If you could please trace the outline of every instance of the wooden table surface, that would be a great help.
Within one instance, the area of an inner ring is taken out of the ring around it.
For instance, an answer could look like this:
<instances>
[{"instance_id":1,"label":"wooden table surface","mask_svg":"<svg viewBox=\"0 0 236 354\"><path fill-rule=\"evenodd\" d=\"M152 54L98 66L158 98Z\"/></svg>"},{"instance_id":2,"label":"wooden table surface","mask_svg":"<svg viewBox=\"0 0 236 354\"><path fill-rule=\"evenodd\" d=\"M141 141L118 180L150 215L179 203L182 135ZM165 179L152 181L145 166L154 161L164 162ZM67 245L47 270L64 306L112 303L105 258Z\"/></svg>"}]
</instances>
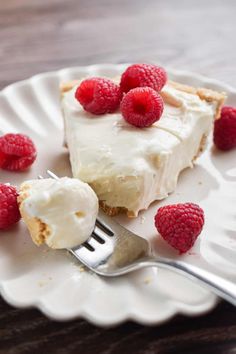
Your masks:
<instances>
[{"instance_id":1,"label":"wooden table surface","mask_svg":"<svg viewBox=\"0 0 236 354\"><path fill-rule=\"evenodd\" d=\"M194 71L226 82L235 86L236 82L236 48L235 44L236 28L236 0L230 0L178 0L89 0L52 0L48 1L36 0L1 0L0 5L0 89L8 84L40 72L71 66L108 62L112 63L157 61L165 66ZM200 317L190 318L179 316L167 323L157 327L146 327L132 323L127 323L112 329L103 329L97 328L82 320L76 320L64 323L58 323L48 320L36 310L20 310L11 308L0 299L0 353L78 353L89 354L94 352L107 354L134 353L140 354L155 353L216 353L233 354L236 350L236 309L223 302L209 314Z\"/></svg>"}]
</instances>

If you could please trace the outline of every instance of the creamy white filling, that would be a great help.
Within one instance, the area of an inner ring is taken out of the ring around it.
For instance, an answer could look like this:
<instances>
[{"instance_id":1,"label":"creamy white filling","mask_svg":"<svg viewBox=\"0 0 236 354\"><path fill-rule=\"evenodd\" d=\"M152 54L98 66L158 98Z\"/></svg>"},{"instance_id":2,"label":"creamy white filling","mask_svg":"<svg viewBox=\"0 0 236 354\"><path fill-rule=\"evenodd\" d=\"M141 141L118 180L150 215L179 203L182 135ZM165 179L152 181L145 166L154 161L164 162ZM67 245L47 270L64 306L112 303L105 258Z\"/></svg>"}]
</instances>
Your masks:
<instances>
[{"instance_id":1,"label":"creamy white filling","mask_svg":"<svg viewBox=\"0 0 236 354\"><path fill-rule=\"evenodd\" d=\"M163 91L179 103L177 107L165 103L164 111L161 119L152 126L144 129L135 128L124 121L120 112L98 116L85 112L74 96L75 88L65 94L61 104L64 113L66 141L69 149L73 176L89 183L93 188L98 196L99 200L104 200L109 207L125 207L136 215L140 209L145 209L155 200L164 198L175 189L179 174L184 168L192 166L192 161L198 151L202 137L208 134L211 127L215 111L215 105L202 100L196 95L183 92L166 85Z\"/></svg>"},{"instance_id":2,"label":"creamy white filling","mask_svg":"<svg viewBox=\"0 0 236 354\"><path fill-rule=\"evenodd\" d=\"M50 232L45 238L45 242L48 246L56 249L63 248L72 248L86 241L93 231L98 211L98 200L96 195L89 185L78 180L66 177L58 180L48 179L26 181L22 186L23 189L25 185L30 187L26 192L30 195L22 202L22 207L28 216L38 218L44 223L48 225Z\"/></svg>"}]
</instances>

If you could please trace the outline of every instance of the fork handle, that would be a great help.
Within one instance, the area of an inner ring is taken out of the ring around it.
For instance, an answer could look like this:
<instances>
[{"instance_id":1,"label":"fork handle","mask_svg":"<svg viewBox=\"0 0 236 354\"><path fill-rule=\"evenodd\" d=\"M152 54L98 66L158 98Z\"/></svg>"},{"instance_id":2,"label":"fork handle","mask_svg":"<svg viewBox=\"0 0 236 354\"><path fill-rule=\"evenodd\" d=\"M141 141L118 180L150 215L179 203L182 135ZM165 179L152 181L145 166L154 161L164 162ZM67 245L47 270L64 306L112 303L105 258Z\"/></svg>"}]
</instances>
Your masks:
<instances>
[{"instance_id":1,"label":"fork handle","mask_svg":"<svg viewBox=\"0 0 236 354\"><path fill-rule=\"evenodd\" d=\"M140 268L152 266L160 267L176 271L176 272L181 273L187 276L194 281L199 280L202 284L204 286L212 290L215 294L224 299L236 307L236 284L217 275L211 273L204 269L197 267L193 265L184 263L185 262L171 260L161 259L154 259L149 260L145 260L142 262L140 262L142 266Z\"/></svg>"}]
</instances>

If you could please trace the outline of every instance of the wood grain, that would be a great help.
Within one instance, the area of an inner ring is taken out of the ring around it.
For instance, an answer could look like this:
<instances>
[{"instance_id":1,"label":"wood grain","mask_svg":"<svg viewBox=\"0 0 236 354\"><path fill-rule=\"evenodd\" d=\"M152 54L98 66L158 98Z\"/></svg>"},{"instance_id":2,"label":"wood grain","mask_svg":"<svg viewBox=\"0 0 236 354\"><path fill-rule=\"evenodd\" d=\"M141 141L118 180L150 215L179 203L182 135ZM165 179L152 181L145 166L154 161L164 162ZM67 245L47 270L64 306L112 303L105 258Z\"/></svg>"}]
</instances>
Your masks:
<instances>
[{"instance_id":1,"label":"wood grain","mask_svg":"<svg viewBox=\"0 0 236 354\"><path fill-rule=\"evenodd\" d=\"M72 353L77 353L90 354L94 353L115 354L125 353L148 354L160 353L187 354L208 354L212 353L233 354L234 352L236 340L236 333L235 310L232 306L222 302L214 311L207 315L193 318L187 318L179 316L167 323L157 327L146 327L130 322L124 324L112 329L103 329L97 328L82 320L78 320L62 323L51 321L42 316L37 310L24 310L12 309L7 305L0 301L1 320L0 329L0 354L11 353L11 354L20 353L59 353L63 354Z\"/></svg>"},{"instance_id":2,"label":"wood grain","mask_svg":"<svg viewBox=\"0 0 236 354\"><path fill-rule=\"evenodd\" d=\"M38 0L9 0L0 2L0 59L1 86L30 76L36 73L61 68L67 66L106 62L159 61L164 65L187 70L192 70L234 84L236 80L235 64L236 60L236 51L233 47L233 39L236 33L235 15L236 11L236 2L232 0L223 1L219 0L180 0L176 6L176 0L161 1L151 0L89 0L52 0L47 2Z\"/></svg>"},{"instance_id":3,"label":"wood grain","mask_svg":"<svg viewBox=\"0 0 236 354\"><path fill-rule=\"evenodd\" d=\"M169 0L163 1L159 0L52 0L48 1L36 0L1 0L0 5L0 88L40 72L71 66L107 62L117 63L124 62L144 62L157 61L166 66L193 71L222 80L232 85L236 84L236 49L233 39L236 34L236 0L222 0ZM36 310L28 310L12 309L0 299L0 353L77 353L90 354L94 352L106 354L134 353L138 354L167 353L200 353L233 354L236 349L236 310L226 303L222 303L208 315L194 318L177 317L171 321L158 327L145 327L130 322L113 329L99 329L82 320L71 321L66 323L58 323L48 320Z\"/></svg>"}]
</instances>

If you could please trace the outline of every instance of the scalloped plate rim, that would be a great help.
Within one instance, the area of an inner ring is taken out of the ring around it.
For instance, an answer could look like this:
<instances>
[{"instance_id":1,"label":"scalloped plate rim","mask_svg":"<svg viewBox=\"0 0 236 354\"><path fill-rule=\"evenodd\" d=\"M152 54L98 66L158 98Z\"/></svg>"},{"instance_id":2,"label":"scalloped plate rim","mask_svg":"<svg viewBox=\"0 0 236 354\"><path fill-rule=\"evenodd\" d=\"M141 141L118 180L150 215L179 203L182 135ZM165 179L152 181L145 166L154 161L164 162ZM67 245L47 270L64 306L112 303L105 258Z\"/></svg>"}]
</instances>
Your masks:
<instances>
[{"instance_id":1,"label":"scalloped plate rim","mask_svg":"<svg viewBox=\"0 0 236 354\"><path fill-rule=\"evenodd\" d=\"M138 311L133 311L127 312L118 318L113 318L112 321L101 316L100 317L83 310L73 315L57 315L46 306L40 299L29 304L29 305L21 304L16 301L7 294L4 289L4 281L0 281L0 293L3 299L10 305L15 307L24 309L31 308L37 308L44 314L51 319L59 321L65 321L72 320L79 317L84 319L95 325L103 327L111 326L115 326L130 320L145 325L154 325L166 322L179 314L189 316L195 316L204 314L213 309L220 300L215 296L211 296L210 301L209 300L202 304L193 306L185 305L185 308L177 305L170 312L170 314L162 318L158 318L158 314L155 319L149 320ZM97 64L62 68L62 69L36 74L27 79L21 80L8 85L0 91L0 96L7 94L7 91L14 87L20 87L30 82L43 78L56 75L60 77L60 73L88 68L105 69L109 66L111 68L124 67L131 64L127 63L114 64L108 63L101 64ZM216 85L220 87L224 90L234 94L236 94L236 89L229 85L220 81L190 71L180 70L172 68L167 68L174 76L184 76L206 83L210 85Z\"/></svg>"}]
</instances>

